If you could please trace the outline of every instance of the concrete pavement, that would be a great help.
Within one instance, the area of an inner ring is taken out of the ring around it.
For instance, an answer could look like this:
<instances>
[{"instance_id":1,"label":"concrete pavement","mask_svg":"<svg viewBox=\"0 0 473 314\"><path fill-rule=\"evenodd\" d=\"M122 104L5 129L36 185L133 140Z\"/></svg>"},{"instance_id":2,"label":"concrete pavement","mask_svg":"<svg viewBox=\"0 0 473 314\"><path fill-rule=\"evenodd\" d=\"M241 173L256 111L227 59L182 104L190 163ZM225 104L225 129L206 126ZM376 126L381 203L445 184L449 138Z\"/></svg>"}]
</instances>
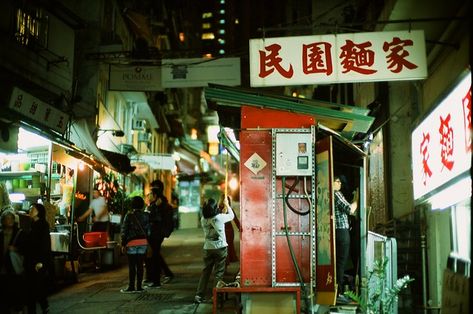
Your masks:
<instances>
[{"instance_id":1,"label":"concrete pavement","mask_svg":"<svg viewBox=\"0 0 473 314\"><path fill-rule=\"evenodd\" d=\"M169 238L164 241L162 252L169 266L176 276L170 283L164 285L159 289L146 289L142 294L122 294L119 290L127 286L128 278L128 269L125 256L121 256L119 266L98 272L86 272L78 274L78 282L64 286L49 297L50 307L50 313L92 313L96 314L105 313L198 313L212 313L212 303L201 303L197 309L193 301L203 263L202 258L203 233L200 228L176 230ZM231 263L225 276L225 281L232 281L239 269L239 263ZM235 243L238 253L239 235L236 231L235 236ZM234 313L234 310L226 309L219 313ZM208 299L212 296L210 288Z\"/></svg>"}]
</instances>

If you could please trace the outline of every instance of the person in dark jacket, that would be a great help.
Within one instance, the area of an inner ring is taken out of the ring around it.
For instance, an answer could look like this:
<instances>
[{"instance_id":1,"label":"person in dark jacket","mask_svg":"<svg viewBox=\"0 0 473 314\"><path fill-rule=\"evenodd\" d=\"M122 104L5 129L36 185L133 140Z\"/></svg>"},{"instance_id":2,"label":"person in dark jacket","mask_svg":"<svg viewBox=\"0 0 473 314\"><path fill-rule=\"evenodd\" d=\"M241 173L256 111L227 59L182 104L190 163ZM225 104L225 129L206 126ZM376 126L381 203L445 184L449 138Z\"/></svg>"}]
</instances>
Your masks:
<instances>
[{"instance_id":1,"label":"person in dark jacket","mask_svg":"<svg viewBox=\"0 0 473 314\"><path fill-rule=\"evenodd\" d=\"M24 304L21 297L24 281L24 274L17 274L14 269L10 256L10 251L17 251L22 256L24 256L25 244L25 232L19 228L16 222L16 214L11 210L6 210L1 214L0 237L0 251L1 255L0 260L0 313L10 313L11 309L15 310L19 310Z\"/></svg>"},{"instance_id":2,"label":"person in dark jacket","mask_svg":"<svg viewBox=\"0 0 473 314\"><path fill-rule=\"evenodd\" d=\"M46 209L42 204L36 203L31 205L29 212L32 222L30 231L28 235L27 244L27 248L25 252L25 268L28 291L28 314L36 313L36 303L39 303L42 313L49 313L49 304L47 298L50 287L51 289L53 274L53 268L51 248L51 242L49 230L49 225L46 219Z\"/></svg>"},{"instance_id":3,"label":"person in dark jacket","mask_svg":"<svg viewBox=\"0 0 473 314\"><path fill-rule=\"evenodd\" d=\"M129 283L127 289L121 289L120 292L126 293L143 292L142 283L144 270L143 266L146 252L148 247L147 240L149 233L149 218L147 213L143 212L144 204L143 198L139 196L134 196L131 201L131 211L125 215L121 228L121 236L122 250L128 255L129 277ZM136 291L135 288L135 278L136 280Z\"/></svg>"},{"instance_id":4,"label":"person in dark jacket","mask_svg":"<svg viewBox=\"0 0 473 314\"><path fill-rule=\"evenodd\" d=\"M148 278L151 282L147 287L154 288L161 288L161 270L163 271L165 276L164 281L169 282L175 276L168 266L161 254L161 247L165 237L163 234L163 228L162 211L168 207L168 200L162 193L162 189L156 188L151 188L150 203L147 209L149 213L150 225L150 232L149 243L152 253L151 259L147 266Z\"/></svg>"}]
</instances>

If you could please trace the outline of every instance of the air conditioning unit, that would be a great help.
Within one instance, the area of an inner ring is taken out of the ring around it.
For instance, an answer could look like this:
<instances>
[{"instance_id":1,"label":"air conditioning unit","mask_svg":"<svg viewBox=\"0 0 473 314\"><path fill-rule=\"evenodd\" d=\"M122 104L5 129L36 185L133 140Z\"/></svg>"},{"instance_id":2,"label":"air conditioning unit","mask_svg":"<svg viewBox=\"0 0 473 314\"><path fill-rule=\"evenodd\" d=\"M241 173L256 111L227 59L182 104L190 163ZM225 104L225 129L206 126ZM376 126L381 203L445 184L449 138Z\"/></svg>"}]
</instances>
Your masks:
<instances>
[{"instance_id":1,"label":"air conditioning unit","mask_svg":"<svg viewBox=\"0 0 473 314\"><path fill-rule=\"evenodd\" d=\"M151 133L144 132L140 132L138 135L138 141L141 142L149 142L151 139Z\"/></svg>"},{"instance_id":2,"label":"air conditioning unit","mask_svg":"<svg viewBox=\"0 0 473 314\"><path fill-rule=\"evenodd\" d=\"M146 126L146 121L144 120L133 119L132 124L132 129L135 130L145 130Z\"/></svg>"}]
</instances>

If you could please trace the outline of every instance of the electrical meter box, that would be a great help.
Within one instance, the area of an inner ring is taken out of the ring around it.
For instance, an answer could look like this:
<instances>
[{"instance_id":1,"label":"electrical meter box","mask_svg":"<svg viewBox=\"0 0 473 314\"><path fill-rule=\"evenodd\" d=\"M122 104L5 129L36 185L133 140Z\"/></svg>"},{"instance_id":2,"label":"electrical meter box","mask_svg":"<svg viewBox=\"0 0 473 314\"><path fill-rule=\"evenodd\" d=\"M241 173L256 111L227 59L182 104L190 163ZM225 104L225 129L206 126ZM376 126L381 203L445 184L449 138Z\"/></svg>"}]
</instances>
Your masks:
<instances>
[{"instance_id":1,"label":"electrical meter box","mask_svg":"<svg viewBox=\"0 0 473 314\"><path fill-rule=\"evenodd\" d=\"M276 176L308 176L312 175L312 160L313 156L312 151L312 133L276 133Z\"/></svg>"}]
</instances>

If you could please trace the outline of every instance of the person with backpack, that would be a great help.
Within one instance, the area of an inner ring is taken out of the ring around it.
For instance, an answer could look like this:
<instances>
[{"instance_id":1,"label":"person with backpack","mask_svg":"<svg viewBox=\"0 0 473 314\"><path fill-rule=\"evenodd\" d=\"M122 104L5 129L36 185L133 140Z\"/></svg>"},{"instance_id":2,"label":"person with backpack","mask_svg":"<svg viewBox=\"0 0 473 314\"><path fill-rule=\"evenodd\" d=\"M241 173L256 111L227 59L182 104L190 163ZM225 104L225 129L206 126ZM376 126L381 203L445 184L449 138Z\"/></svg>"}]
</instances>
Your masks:
<instances>
[{"instance_id":1,"label":"person with backpack","mask_svg":"<svg viewBox=\"0 0 473 314\"><path fill-rule=\"evenodd\" d=\"M147 269L147 279L152 282L146 287L153 288L161 288L161 271L164 271L164 278L162 283L166 283L170 281L175 277L161 254L161 247L168 231L170 229L166 221L166 212L170 206L166 197L162 193L162 189L152 187L150 197L150 203L147 209L149 213L150 229L149 245L150 245L152 254L151 258L148 262Z\"/></svg>"},{"instance_id":2,"label":"person with backpack","mask_svg":"<svg viewBox=\"0 0 473 314\"><path fill-rule=\"evenodd\" d=\"M129 283L127 288L119 290L123 293L143 292L142 283L144 270L143 269L144 260L148 245L149 221L148 213L143 212L144 204L143 198L139 196L136 196L131 199L131 211L125 215L121 228L121 240L123 252L127 254L128 258L129 274Z\"/></svg>"}]
</instances>

